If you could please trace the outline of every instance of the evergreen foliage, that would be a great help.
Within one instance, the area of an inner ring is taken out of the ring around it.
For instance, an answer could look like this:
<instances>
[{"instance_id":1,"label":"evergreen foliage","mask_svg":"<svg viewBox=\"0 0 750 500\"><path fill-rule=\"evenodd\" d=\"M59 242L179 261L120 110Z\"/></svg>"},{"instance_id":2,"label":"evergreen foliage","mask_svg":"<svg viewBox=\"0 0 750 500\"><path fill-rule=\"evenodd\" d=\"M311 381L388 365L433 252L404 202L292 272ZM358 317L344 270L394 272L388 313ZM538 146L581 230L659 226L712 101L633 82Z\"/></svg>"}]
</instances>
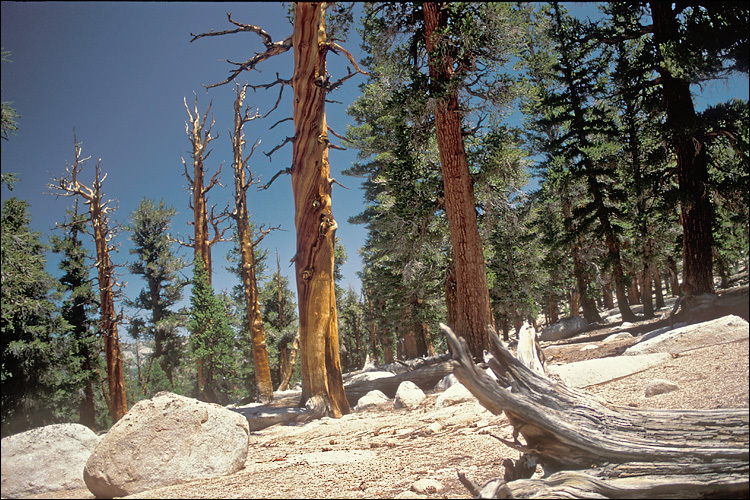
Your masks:
<instances>
[{"instance_id":1,"label":"evergreen foliage","mask_svg":"<svg viewBox=\"0 0 750 500\"><path fill-rule=\"evenodd\" d=\"M199 254L194 261L194 273L190 301L190 318L187 326L191 334L189 343L191 352L195 360L202 364L205 386L196 390L196 396L208 402L217 402L228 393L227 384L236 375L235 358L234 360L235 337L229 321L226 301L217 296L209 283L206 271Z\"/></svg>"}]
</instances>

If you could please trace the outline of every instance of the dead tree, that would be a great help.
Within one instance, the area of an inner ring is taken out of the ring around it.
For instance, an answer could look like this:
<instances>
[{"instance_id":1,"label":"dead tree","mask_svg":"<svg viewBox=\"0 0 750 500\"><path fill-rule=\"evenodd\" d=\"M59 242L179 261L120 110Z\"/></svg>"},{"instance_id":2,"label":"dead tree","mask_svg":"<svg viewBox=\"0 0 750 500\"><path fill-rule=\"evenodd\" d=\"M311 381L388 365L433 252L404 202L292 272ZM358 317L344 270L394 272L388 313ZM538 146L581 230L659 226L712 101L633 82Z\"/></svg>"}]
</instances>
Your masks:
<instances>
[{"instance_id":1,"label":"dead tree","mask_svg":"<svg viewBox=\"0 0 750 500\"><path fill-rule=\"evenodd\" d=\"M212 270L211 247L221 241L229 241L223 237L229 226L220 227L229 215L227 209L218 214L215 213L215 205L208 211L207 194L215 185L220 184L219 179L222 164L210 179L206 187L205 180L206 168L203 163L209 156L212 150L208 148L209 143L219 136L211 136L211 129L214 124L214 119L206 129L206 121L211 108L211 102L201 119L198 109L198 101L196 95L193 113L189 109L184 97L183 101L190 120L185 125L185 129L192 146L190 154L193 160L193 176L189 173L186 161L181 157L182 162L191 193L189 205L193 212L193 221L188 223L194 226L194 235L190 242L185 242L179 239L173 240L181 245L193 248L195 259L200 255L207 273L209 286L212 282ZM205 383L202 363L200 359L197 366L198 392L202 391ZM209 239L208 226L210 222L214 230L214 237Z\"/></svg>"},{"instance_id":2,"label":"dead tree","mask_svg":"<svg viewBox=\"0 0 750 500\"><path fill-rule=\"evenodd\" d=\"M334 42L326 40L325 3L295 3L295 15L293 35L276 43L267 32L256 26L237 23L228 15L229 20L237 29L193 35L191 42L203 37L248 32L258 34L266 50L241 63L230 63L237 66L226 80L207 87L222 85L234 80L243 71L255 69L259 62L294 48L294 74L291 81L278 78L275 82L253 88L280 86L279 98L272 110L278 106L284 87L291 84L294 92L293 117L295 133L266 155L271 154L290 141L293 145L292 165L272 177L266 188L283 172L291 175L295 207L295 223L297 242L295 259L299 309L302 392L300 405L311 407L313 414L339 417L350 411L344 391L341 372L333 275L333 249L337 224L331 211L331 191L335 180L331 178L328 160L329 138L325 115L326 94L355 74L351 72L336 82L330 82L326 67L327 52L344 53L357 71L362 72L350 53Z\"/></svg>"},{"instance_id":3,"label":"dead tree","mask_svg":"<svg viewBox=\"0 0 750 500\"><path fill-rule=\"evenodd\" d=\"M102 176L100 167L101 159L96 162L95 177L91 187L86 186L78 179L78 175L89 158L81 158L81 145L74 136L75 163L66 167L67 175L54 179L48 186L52 194L63 196L80 196L89 209L89 220L92 224L96 253L96 263L100 300L100 333L104 338L108 388L109 392L108 405L113 422L117 422L127 411L123 364L118 332L118 319L114 303L114 288L118 286L114 266L109 253L117 248L110 243L115 233L109 226L109 214L115 209L109 206L112 200L103 201L101 187L107 175Z\"/></svg>"},{"instance_id":4,"label":"dead tree","mask_svg":"<svg viewBox=\"0 0 750 500\"><path fill-rule=\"evenodd\" d=\"M256 271L255 248L270 230L260 229L260 236L254 240L249 221L249 214L247 204L247 191L255 182L247 164L259 142L255 143L247 157L243 157L243 147L245 143L243 128L245 123L259 117L257 113L251 116L248 109L242 110L243 102L246 92L246 86L236 85L236 99L234 103L234 128L231 134L231 138L234 156L233 164L235 187L235 208L231 215L236 224L241 258L240 265L248 325L251 337L254 367L259 399L263 404L273 400L273 390L267 346L257 284Z\"/></svg>"},{"instance_id":5,"label":"dead tree","mask_svg":"<svg viewBox=\"0 0 750 500\"><path fill-rule=\"evenodd\" d=\"M497 415L504 412L514 428L513 441L498 438L502 443L531 457L544 467L545 475L542 479L517 479L512 473L528 469L527 478L534 471L519 464L506 464L506 478L489 481L481 488L459 473L462 482L476 495L485 498L575 497L618 498L683 498L706 496L747 498L749 463L748 409L686 410L635 409L615 406L595 396L553 381L529 369L509 352L494 332L490 330L490 367L499 380L493 379L474 363L464 340L459 338L445 325L441 325L449 340L455 375L489 411Z\"/></svg>"}]
</instances>

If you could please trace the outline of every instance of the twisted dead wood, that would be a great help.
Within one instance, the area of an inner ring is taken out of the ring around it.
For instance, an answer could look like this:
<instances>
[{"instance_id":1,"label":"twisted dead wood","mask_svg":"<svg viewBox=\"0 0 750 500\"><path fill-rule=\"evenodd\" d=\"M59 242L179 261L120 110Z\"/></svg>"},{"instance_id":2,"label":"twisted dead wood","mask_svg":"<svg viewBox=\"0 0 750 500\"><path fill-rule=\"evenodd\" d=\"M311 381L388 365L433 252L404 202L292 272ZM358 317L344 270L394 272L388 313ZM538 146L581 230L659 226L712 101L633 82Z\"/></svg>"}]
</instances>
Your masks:
<instances>
[{"instance_id":1,"label":"twisted dead wood","mask_svg":"<svg viewBox=\"0 0 750 500\"><path fill-rule=\"evenodd\" d=\"M514 428L514 441L501 440L508 446L535 457L547 473L557 472L542 479L505 482L501 480L492 481L476 491L478 495L528 497L533 495L571 497L598 495L605 498L675 498L694 497L709 493L743 497L748 496L748 409L682 410L635 409L615 406L595 396L553 381L528 369L507 350L494 332L490 332L490 366L500 381L494 380L474 364L465 341L457 337L446 325L441 325L451 348L455 375L487 409L496 414L505 413ZM518 441L518 435L523 436L525 443Z\"/></svg>"}]
</instances>

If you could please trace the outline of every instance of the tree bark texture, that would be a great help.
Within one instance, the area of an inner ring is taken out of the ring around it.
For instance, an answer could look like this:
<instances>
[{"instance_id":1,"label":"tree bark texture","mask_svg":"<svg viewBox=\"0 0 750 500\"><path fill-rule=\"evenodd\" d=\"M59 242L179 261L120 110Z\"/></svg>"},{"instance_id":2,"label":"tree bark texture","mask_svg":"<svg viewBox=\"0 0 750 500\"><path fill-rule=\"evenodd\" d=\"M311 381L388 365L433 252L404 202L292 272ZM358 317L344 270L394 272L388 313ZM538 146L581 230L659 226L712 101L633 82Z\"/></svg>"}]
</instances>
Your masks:
<instances>
[{"instance_id":1,"label":"tree bark texture","mask_svg":"<svg viewBox=\"0 0 750 500\"><path fill-rule=\"evenodd\" d=\"M513 495L527 497L532 494L551 495L586 496L576 491L594 491L606 498L641 498L697 496L705 492L747 495L748 477L749 416L747 409L679 410L635 409L616 406L583 391L571 388L533 372L511 354L492 331L489 366L500 380L495 380L474 364L465 342L443 325L451 348L455 375L479 400L482 405L495 414L505 413L514 428L514 441L501 440L504 444L536 458L548 473L557 472L546 479L507 484ZM544 489L555 488L553 493ZM523 436L525 443L517 438Z\"/></svg>"},{"instance_id":2,"label":"tree bark texture","mask_svg":"<svg viewBox=\"0 0 750 500\"><path fill-rule=\"evenodd\" d=\"M662 52L662 47L670 47L678 44L683 35L679 31L678 13L670 3L649 2L653 18L654 36L662 61L657 67L661 77L663 97L666 108L666 124L676 156L678 185L681 195L680 213L683 230L683 284L687 285L686 291L691 294L714 293L712 255L713 239L712 235L713 211L708 188L708 162L703 134L694 107L690 91L690 81L674 76L668 68Z\"/></svg>"},{"instance_id":3,"label":"tree bark texture","mask_svg":"<svg viewBox=\"0 0 750 500\"><path fill-rule=\"evenodd\" d=\"M109 255L108 239L111 237L101 203L101 196L97 186L95 190L95 197L88 203L93 227L97 260L97 268L100 298L100 307L101 313L100 328L105 341L105 355L107 370L107 376L110 399L110 415L115 423L127 413L127 405L124 380L124 372L117 325L117 316L114 304L113 281L114 266Z\"/></svg>"},{"instance_id":4,"label":"tree bark texture","mask_svg":"<svg viewBox=\"0 0 750 500\"><path fill-rule=\"evenodd\" d=\"M256 262L254 252L257 241L254 241L249 222L249 213L247 203L247 190L252 184L252 175L246 176L246 165L252 153L247 158L243 158L244 134L243 129L244 123L255 118L242 113L242 107L245 94L245 88L240 89L238 85L236 89L237 97L234 104L234 129L231 137L234 155L233 163L235 187L235 210L233 214L237 227L241 258L241 272L248 328L251 337L254 368L259 401L265 404L273 400L273 387L264 326L259 298L256 275Z\"/></svg>"},{"instance_id":5,"label":"tree bark texture","mask_svg":"<svg viewBox=\"0 0 750 500\"><path fill-rule=\"evenodd\" d=\"M448 83L453 73L453 60L447 55L438 56L435 49L441 45L440 31L447 27L447 15L439 3L427 2L423 4L425 28L425 39L428 56L431 95L435 101L435 117L438 146L442 168L445 196L445 210L448 219L455 263L456 301L455 321L453 326L460 335L467 339L472 353L477 359L481 359L482 353L488 344L486 334L487 325L496 325L491 310L483 250L477 223L475 197L461 130L461 113L456 89L448 89Z\"/></svg>"},{"instance_id":6,"label":"tree bark texture","mask_svg":"<svg viewBox=\"0 0 750 500\"><path fill-rule=\"evenodd\" d=\"M344 389L341 372L333 272L335 230L337 226L331 210L331 190L333 180L330 176L328 157L328 136L325 111L326 54L327 50L324 3L295 3L295 16L293 38L295 69L293 79L294 96L293 113L295 128L291 177L295 204L295 221L297 240L295 263L299 305L302 393L301 406L311 398L322 399L332 417L339 417L350 412Z\"/></svg>"}]
</instances>

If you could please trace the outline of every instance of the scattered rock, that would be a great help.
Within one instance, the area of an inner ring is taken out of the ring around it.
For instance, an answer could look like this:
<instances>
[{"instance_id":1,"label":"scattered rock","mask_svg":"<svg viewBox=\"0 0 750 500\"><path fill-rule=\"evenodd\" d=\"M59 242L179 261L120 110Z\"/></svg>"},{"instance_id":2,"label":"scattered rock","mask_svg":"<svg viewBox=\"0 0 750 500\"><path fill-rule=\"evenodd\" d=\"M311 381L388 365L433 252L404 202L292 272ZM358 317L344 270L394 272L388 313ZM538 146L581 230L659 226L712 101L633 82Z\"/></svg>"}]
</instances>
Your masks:
<instances>
[{"instance_id":1,"label":"scattered rock","mask_svg":"<svg viewBox=\"0 0 750 500\"><path fill-rule=\"evenodd\" d=\"M394 400L394 408L410 408L419 405L426 397L423 391L414 383L410 381L403 381L398 388Z\"/></svg>"},{"instance_id":2,"label":"scattered rock","mask_svg":"<svg viewBox=\"0 0 750 500\"><path fill-rule=\"evenodd\" d=\"M579 316L575 316L563 319L554 324L543 329L538 340L545 341L552 341L570 338L584 331L588 325L588 324L584 318Z\"/></svg>"},{"instance_id":3,"label":"scattered rock","mask_svg":"<svg viewBox=\"0 0 750 500\"><path fill-rule=\"evenodd\" d=\"M439 482L433 479L420 479L413 483L411 488L414 492L419 493L436 493L443 490L445 487Z\"/></svg>"},{"instance_id":4,"label":"scattered rock","mask_svg":"<svg viewBox=\"0 0 750 500\"><path fill-rule=\"evenodd\" d=\"M607 343L605 342L610 342L615 341L621 339L631 339L634 337L628 332L620 332L607 336L602 342Z\"/></svg>"},{"instance_id":5,"label":"scattered rock","mask_svg":"<svg viewBox=\"0 0 750 500\"><path fill-rule=\"evenodd\" d=\"M84 488L83 469L100 438L88 427L74 423L45 426L3 438L1 442L1 485L3 498L22 497L51 491Z\"/></svg>"},{"instance_id":6,"label":"scattered rock","mask_svg":"<svg viewBox=\"0 0 750 500\"><path fill-rule=\"evenodd\" d=\"M361 411L368 408L374 407L380 404L387 402L389 398L380 390L374 390L369 392L360 398L357 403L355 407L355 411Z\"/></svg>"},{"instance_id":7,"label":"scattered rock","mask_svg":"<svg viewBox=\"0 0 750 500\"><path fill-rule=\"evenodd\" d=\"M393 498L398 499L415 499L426 498L424 497L419 495L413 491L408 490L402 492L398 494Z\"/></svg>"},{"instance_id":8,"label":"scattered rock","mask_svg":"<svg viewBox=\"0 0 750 500\"><path fill-rule=\"evenodd\" d=\"M84 469L84 479L89 490L98 497L112 498L197 479L230 474L243 468L248 453L249 439L248 421L243 416L220 406L166 392L161 392L149 400L137 402L126 415L115 424L101 440L88 460Z\"/></svg>"},{"instance_id":9,"label":"scattered rock","mask_svg":"<svg viewBox=\"0 0 750 500\"><path fill-rule=\"evenodd\" d=\"M587 344L580 348L580 352L581 351L593 350L598 349L598 346L594 344Z\"/></svg>"},{"instance_id":10,"label":"scattered rock","mask_svg":"<svg viewBox=\"0 0 750 500\"><path fill-rule=\"evenodd\" d=\"M655 395L662 394L674 391L679 389L680 387L675 383L665 379L655 379L650 382L647 386L645 390L645 397L651 397Z\"/></svg>"},{"instance_id":11,"label":"scattered rock","mask_svg":"<svg viewBox=\"0 0 750 500\"><path fill-rule=\"evenodd\" d=\"M435 403L435 408L441 408L461 403L467 401L475 400L475 398L466 387L459 383L452 386L442 393L437 399Z\"/></svg>"},{"instance_id":12,"label":"scattered rock","mask_svg":"<svg viewBox=\"0 0 750 500\"><path fill-rule=\"evenodd\" d=\"M460 382L458 381L456 376L452 373L442 378L435 386L434 389L435 392L442 392L446 390L450 387Z\"/></svg>"}]
</instances>

